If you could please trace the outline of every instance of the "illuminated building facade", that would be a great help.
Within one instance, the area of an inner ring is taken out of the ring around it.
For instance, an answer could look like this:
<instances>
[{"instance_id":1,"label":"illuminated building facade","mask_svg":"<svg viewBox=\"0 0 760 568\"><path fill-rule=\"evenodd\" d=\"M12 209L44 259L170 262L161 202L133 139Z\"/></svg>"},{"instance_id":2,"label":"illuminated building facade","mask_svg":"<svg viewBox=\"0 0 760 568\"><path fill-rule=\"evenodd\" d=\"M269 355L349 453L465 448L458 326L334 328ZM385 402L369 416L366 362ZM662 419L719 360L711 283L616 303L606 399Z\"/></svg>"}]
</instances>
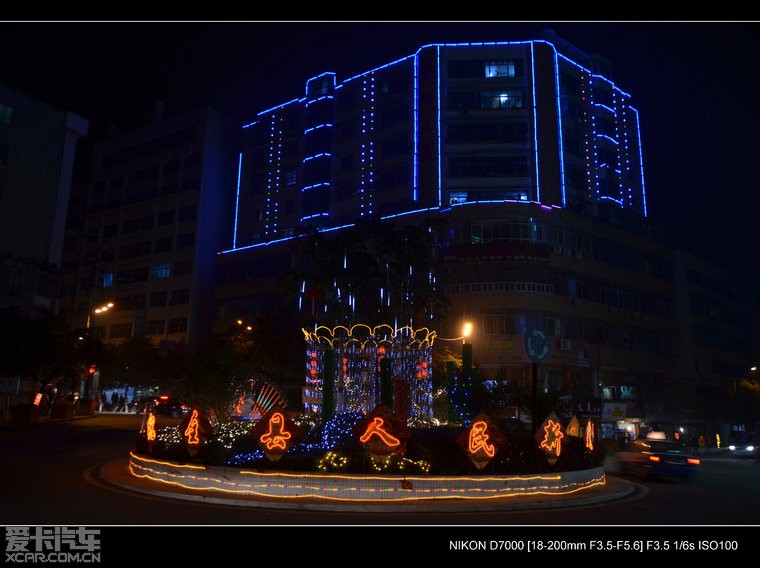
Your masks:
<instances>
[{"instance_id":1,"label":"illuminated building facade","mask_svg":"<svg viewBox=\"0 0 760 568\"><path fill-rule=\"evenodd\" d=\"M328 72L307 80L302 96L261 112L242 127L233 247L219 255L214 326L221 331L237 318L294 313L301 305L277 292L277 275L295 267L291 243L308 227L328 236L370 217L409 226L434 217L447 222L439 235L440 251L449 268L444 288L453 305L437 332L439 338L458 336L463 321L473 321L472 345L476 364L483 374L528 384L534 379L523 339L532 329L542 330L548 338L549 356L537 367L541 394L556 397L558 411L601 421L601 436L610 435L622 418L645 419L646 397L657 398L660 383L677 374L675 296L671 245L649 221L638 113L630 95L609 79L608 66L549 33L539 39L507 42L426 45L409 56L343 80ZM332 326L337 322L317 320L316 324ZM417 327L428 322L402 322Z\"/></svg>"}]
</instances>

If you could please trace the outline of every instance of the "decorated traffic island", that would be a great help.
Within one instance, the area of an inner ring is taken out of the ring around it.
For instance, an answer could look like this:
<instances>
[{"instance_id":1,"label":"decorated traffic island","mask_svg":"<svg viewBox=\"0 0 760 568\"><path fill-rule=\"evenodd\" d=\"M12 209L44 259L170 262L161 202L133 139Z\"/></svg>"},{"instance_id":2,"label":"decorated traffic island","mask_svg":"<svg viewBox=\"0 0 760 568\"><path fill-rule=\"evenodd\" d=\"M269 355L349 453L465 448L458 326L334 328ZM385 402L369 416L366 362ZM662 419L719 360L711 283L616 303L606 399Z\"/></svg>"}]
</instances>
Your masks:
<instances>
[{"instance_id":1,"label":"decorated traffic island","mask_svg":"<svg viewBox=\"0 0 760 568\"><path fill-rule=\"evenodd\" d=\"M163 417L146 411L128 466L132 475L194 491L215 491L247 497L261 497L291 500L369 501L381 503L420 500L491 500L538 494L559 496L586 490L605 484L604 451L595 441L593 422L572 418L565 423L552 412L533 433L520 421L475 411L442 425L432 418L430 349L433 336L426 330L371 328L307 331L307 373L303 412L288 412L283 397L267 397L264 405L260 393L236 391L227 416L221 421L196 404L180 423L162 424Z\"/></svg>"}]
</instances>

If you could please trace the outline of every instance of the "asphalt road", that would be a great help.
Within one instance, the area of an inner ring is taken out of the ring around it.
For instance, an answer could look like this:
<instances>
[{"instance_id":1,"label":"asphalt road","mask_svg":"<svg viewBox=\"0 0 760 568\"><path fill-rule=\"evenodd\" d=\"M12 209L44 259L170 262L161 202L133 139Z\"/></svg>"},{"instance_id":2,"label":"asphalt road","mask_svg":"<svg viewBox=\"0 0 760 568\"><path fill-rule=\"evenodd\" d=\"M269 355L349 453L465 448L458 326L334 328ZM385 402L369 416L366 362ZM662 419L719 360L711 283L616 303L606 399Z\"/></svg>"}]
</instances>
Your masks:
<instances>
[{"instance_id":1,"label":"asphalt road","mask_svg":"<svg viewBox=\"0 0 760 568\"><path fill-rule=\"evenodd\" d=\"M205 535L227 538L242 531L241 539L251 538L249 532L275 539L287 534L321 543L325 530L338 527L347 545L363 541L371 530L381 528L406 539L416 534L448 553L451 540L503 540L507 535L528 539L543 535L558 537L566 548L597 537L606 542L628 541L638 534L659 540L681 538L755 542L760 533L760 460L705 459L697 477L687 482L623 479L637 488L629 497L608 502L561 508L490 511L427 511L403 512L324 511L230 506L156 497L110 485L97 476L98 467L124 457L133 447L141 419L136 416L103 415L70 421L0 428L0 485L3 489L0 510L2 525L45 525L118 527L120 538L137 539L182 528L181 536L170 531L163 537L198 546L204 541L189 537L198 526L207 529ZM612 460L608 476L617 479Z\"/></svg>"}]
</instances>

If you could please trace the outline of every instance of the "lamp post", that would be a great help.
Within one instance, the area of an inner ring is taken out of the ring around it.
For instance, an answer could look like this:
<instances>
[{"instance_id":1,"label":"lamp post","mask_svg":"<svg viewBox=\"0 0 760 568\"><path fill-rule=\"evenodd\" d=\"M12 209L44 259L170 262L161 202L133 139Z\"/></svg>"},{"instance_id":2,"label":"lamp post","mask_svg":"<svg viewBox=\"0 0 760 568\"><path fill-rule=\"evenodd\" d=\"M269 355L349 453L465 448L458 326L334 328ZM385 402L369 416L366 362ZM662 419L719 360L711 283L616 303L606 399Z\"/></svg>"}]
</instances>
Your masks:
<instances>
[{"instance_id":1,"label":"lamp post","mask_svg":"<svg viewBox=\"0 0 760 568\"><path fill-rule=\"evenodd\" d=\"M90 374L91 366L87 361L83 366L82 388L80 388L80 397L90 394L90 390L93 396L97 399L99 392L99 372L96 367L94 372ZM91 305L88 311L85 332L85 337L89 339L89 334L92 323L92 316L102 314L113 308L114 302L108 302L93 309ZM87 382L88 375L90 375L91 383Z\"/></svg>"},{"instance_id":2,"label":"lamp post","mask_svg":"<svg viewBox=\"0 0 760 568\"><path fill-rule=\"evenodd\" d=\"M463 342L462 347L462 373L464 377L468 377L471 373L472 369L472 344L467 342L467 338L472 334L472 324L468 322L465 322L463 328L463 333L462 338Z\"/></svg>"}]
</instances>

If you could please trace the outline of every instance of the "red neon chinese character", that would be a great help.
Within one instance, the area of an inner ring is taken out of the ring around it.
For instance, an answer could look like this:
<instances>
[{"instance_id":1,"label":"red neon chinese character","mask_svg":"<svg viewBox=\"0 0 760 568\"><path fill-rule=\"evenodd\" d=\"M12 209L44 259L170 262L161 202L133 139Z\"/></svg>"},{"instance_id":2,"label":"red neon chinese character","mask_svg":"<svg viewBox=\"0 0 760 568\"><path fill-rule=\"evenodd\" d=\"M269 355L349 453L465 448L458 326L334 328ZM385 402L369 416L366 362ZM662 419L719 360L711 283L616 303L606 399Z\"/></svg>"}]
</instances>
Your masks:
<instances>
[{"instance_id":1,"label":"red neon chinese character","mask_svg":"<svg viewBox=\"0 0 760 568\"><path fill-rule=\"evenodd\" d=\"M589 451L593 451L594 445L593 441L594 439L594 427L593 422L589 421L586 428L585 437L585 443L586 447Z\"/></svg>"},{"instance_id":2,"label":"red neon chinese character","mask_svg":"<svg viewBox=\"0 0 760 568\"><path fill-rule=\"evenodd\" d=\"M378 436L387 446L396 446L400 444L400 440L384 430L383 426L384 422L383 418L375 417L370 425L366 429L364 434L359 438L362 443L366 442L374 435Z\"/></svg>"},{"instance_id":3,"label":"red neon chinese character","mask_svg":"<svg viewBox=\"0 0 760 568\"><path fill-rule=\"evenodd\" d=\"M481 450L483 450L489 457L493 457L495 454L494 446L488 442L489 436L486 432L488 426L485 421L478 421L473 423L469 435L468 447L470 453L474 454Z\"/></svg>"},{"instance_id":4,"label":"red neon chinese character","mask_svg":"<svg viewBox=\"0 0 760 568\"><path fill-rule=\"evenodd\" d=\"M266 448L270 450L276 447L284 450L287 449L287 440L291 438L291 433L284 430L285 422L284 416L278 412L272 415L269 421L269 431L260 437L260 441L266 444Z\"/></svg>"},{"instance_id":5,"label":"red neon chinese character","mask_svg":"<svg viewBox=\"0 0 760 568\"><path fill-rule=\"evenodd\" d=\"M149 441L154 441L156 438L156 431L155 427L156 423L156 418L154 414L150 413L147 420L147 430L146 434Z\"/></svg>"},{"instance_id":6,"label":"red neon chinese character","mask_svg":"<svg viewBox=\"0 0 760 568\"><path fill-rule=\"evenodd\" d=\"M184 435L187 439L187 444L192 445L196 445L200 444L199 431L198 411L194 409L193 411L188 425L184 432Z\"/></svg>"},{"instance_id":7,"label":"red neon chinese character","mask_svg":"<svg viewBox=\"0 0 760 568\"><path fill-rule=\"evenodd\" d=\"M564 435L561 431L561 424L557 423L550 419L544 427L545 434L544 438L541 442L539 447L545 449L549 452L554 452L556 456L559 456L561 451L561 439Z\"/></svg>"}]
</instances>

